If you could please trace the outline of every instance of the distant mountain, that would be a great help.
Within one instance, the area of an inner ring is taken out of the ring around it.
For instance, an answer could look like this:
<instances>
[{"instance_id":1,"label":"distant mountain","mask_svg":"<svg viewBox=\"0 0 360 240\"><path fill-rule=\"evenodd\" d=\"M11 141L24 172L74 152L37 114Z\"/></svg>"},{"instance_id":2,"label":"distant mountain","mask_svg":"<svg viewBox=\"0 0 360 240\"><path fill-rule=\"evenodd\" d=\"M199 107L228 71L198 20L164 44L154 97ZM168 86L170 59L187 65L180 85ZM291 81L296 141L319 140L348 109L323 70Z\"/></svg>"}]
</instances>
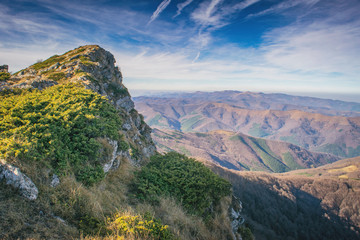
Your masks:
<instances>
[{"instance_id":1,"label":"distant mountain","mask_svg":"<svg viewBox=\"0 0 360 240\"><path fill-rule=\"evenodd\" d=\"M352 102L347 102L338 100L324 99L311 97L295 96L285 94L275 93L270 94L251 92L229 91L203 92L198 91L193 93L173 93L151 96L149 97L145 96L133 98L135 102L144 102L147 100L159 103L163 102L175 104L179 99L185 105L193 104L197 105L206 102L225 103L231 106L244 109L259 110L279 110L283 111L290 110L298 110L311 113L319 113L331 116L344 116L353 117L360 116L360 103Z\"/></svg>"},{"instance_id":2,"label":"distant mountain","mask_svg":"<svg viewBox=\"0 0 360 240\"><path fill-rule=\"evenodd\" d=\"M270 174L262 172L235 171L212 165L213 170L230 181L233 185L234 193L242 202L243 209L242 213L248 225L252 230L257 240L258 239L360 239L360 157L350 159L346 159L314 169L303 169L280 174Z\"/></svg>"},{"instance_id":3,"label":"distant mountain","mask_svg":"<svg viewBox=\"0 0 360 240\"><path fill-rule=\"evenodd\" d=\"M176 151L203 161L213 163L229 169L275 172L283 172L297 169L315 167L339 160L335 155L315 153L311 152L305 149L289 143L251 137L243 134L220 130L206 133L184 133L176 131L153 129L152 137L156 144L159 151L167 152L168 151Z\"/></svg>"},{"instance_id":4,"label":"distant mountain","mask_svg":"<svg viewBox=\"0 0 360 240\"><path fill-rule=\"evenodd\" d=\"M146 122L153 128L178 130L184 132L209 132L215 130L226 130L258 137L289 142L303 147L309 150L330 153L343 157L354 157L360 155L360 119L359 104L305 97L298 97L281 94L244 93L229 91L209 93L198 92L193 94L184 94L161 97L140 97L134 99L136 106L140 113L144 115Z\"/></svg>"}]
</instances>

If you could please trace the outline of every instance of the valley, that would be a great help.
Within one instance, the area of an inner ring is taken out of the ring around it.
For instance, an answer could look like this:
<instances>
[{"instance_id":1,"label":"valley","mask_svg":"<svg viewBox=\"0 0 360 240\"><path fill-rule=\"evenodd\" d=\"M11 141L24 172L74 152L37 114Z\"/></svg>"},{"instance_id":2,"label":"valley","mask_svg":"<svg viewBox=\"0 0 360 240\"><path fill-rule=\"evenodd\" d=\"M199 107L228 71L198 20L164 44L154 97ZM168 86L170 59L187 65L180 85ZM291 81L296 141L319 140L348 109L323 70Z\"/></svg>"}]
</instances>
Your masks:
<instances>
[{"instance_id":1,"label":"valley","mask_svg":"<svg viewBox=\"0 0 360 240\"><path fill-rule=\"evenodd\" d=\"M349 159L345 159L313 169L304 169L278 174L270 174L262 172L236 171L220 167L214 165L210 166L214 171L231 182L234 188L234 194L242 200L244 217L255 234L256 239L360 239L360 233L360 157Z\"/></svg>"}]
</instances>

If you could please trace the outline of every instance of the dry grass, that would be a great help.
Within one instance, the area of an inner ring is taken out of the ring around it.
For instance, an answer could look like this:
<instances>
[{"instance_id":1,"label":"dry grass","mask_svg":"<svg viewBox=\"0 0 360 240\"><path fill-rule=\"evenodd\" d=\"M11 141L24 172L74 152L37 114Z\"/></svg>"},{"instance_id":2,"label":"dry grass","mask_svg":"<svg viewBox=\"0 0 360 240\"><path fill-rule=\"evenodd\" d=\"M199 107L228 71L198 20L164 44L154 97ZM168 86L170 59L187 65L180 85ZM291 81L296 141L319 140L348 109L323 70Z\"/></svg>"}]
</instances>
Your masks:
<instances>
[{"instance_id":1,"label":"dry grass","mask_svg":"<svg viewBox=\"0 0 360 240\"><path fill-rule=\"evenodd\" d=\"M224 200L218 210L219 214L215 215L214 219L210 219L206 224L201 217L193 216L186 213L184 209L171 198L161 198L159 205L154 208L155 216L161 219L164 224L168 225L173 234L179 238L184 240L189 239L209 240L224 239L231 239L231 229L227 228L230 226L229 219L227 214L229 203L227 198Z\"/></svg>"},{"instance_id":2,"label":"dry grass","mask_svg":"<svg viewBox=\"0 0 360 240\"><path fill-rule=\"evenodd\" d=\"M337 169L332 169L328 170L329 173L340 172L354 172L358 170L358 167L354 165L351 165L349 166Z\"/></svg>"}]
</instances>

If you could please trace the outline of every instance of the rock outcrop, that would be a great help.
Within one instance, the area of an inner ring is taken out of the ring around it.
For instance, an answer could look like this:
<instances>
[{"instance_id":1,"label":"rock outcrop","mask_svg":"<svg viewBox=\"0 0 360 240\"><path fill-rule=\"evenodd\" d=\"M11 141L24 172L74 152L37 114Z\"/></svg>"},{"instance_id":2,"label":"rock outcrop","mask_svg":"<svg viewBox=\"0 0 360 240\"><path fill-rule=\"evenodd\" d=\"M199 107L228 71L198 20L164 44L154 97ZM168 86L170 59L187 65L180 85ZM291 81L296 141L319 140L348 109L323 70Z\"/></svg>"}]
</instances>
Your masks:
<instances>
[{"instance_id":1,"label":"rock outcrop","mask_svg":"<svg viewBox=\"0 0 360 240\"><path fill-rule=\"evenodd\" d=\"M10 185L19 190L20 194L30 200L34 200L37 199L38 194L38 190L34 183L32 182L30 178L20 171L20 169L16 167L9 164L4 163L4 161L0 159L0 181L4 179L7 185Z\"/></svg>"},{"instance_id":2,"label":"rock outcrop","mask_svg":"<svg viewBox=\"0 0 360 240\"><path fill-rule=\"evenodd\" d=\"M79 83L83 84L85 88L91 89L105 97L121 112L124 123L122 127L122 132L128 142L130 142L130 151L122 151L116 147L115 151L104 164L104 171L106 172L119 165L118 159L124 157L134 164L141 164L142 160L147 159L156 152L156 148L151 139L151 128L143 121L143 117L134 109L134 104L127 89L123 84L123 80L122 75L119 69L115 64L115 58L111 53L96 45L90 45L77 48L60 56L56 55L42 62L33 65L13 75L6 85L1 86L2 89L25 88L35 88L41 90L58 84L70 82ZM113 140L109 139L108 143L114 147L119 144Z\"/></svg>"},{"instance_id":3,"label":"rock outcrop","mask_svg":"<svg viewBox=\"0 0 360 240\"><path fill-rule=\"evenodd\" d=\"M232 230L234 235L234 239L242 239L238 232L238 229L244 224L245 220L242 216L241 214L242 210L242 203L238 198L233 195L232 196L232 200L231 204L229 208L229 215L230 217Z\"/></svg>"}]
</instances>

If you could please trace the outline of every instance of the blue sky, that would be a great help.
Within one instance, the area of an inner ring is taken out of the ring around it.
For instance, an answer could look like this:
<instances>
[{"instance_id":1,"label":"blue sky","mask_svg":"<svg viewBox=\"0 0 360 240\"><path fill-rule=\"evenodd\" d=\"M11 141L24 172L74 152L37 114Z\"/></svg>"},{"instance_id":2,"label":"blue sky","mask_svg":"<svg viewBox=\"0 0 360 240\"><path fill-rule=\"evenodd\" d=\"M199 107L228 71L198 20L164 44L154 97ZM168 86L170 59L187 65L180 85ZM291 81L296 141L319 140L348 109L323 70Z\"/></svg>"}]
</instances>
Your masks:
<instances>
[{"instance_id":1,"label":"blue sky","mask_svg":"<svg viewBox=\"0 0 360 240\"><path fill-rule=\"evenodd\" d=\"M131 90L184 90L191 91L202 90L206 91L230 89L244 91L322 93L360 95L360 0L238 0L116 0L79 1L73 0L33 0L29 1L11 0L0 0L0 64L8 64L13 72L28 66L40 59L45 59L55 54L60 54L84 44L97 44L114 54L124 77L124 83Z\"/></svg>"}]
</instances>

